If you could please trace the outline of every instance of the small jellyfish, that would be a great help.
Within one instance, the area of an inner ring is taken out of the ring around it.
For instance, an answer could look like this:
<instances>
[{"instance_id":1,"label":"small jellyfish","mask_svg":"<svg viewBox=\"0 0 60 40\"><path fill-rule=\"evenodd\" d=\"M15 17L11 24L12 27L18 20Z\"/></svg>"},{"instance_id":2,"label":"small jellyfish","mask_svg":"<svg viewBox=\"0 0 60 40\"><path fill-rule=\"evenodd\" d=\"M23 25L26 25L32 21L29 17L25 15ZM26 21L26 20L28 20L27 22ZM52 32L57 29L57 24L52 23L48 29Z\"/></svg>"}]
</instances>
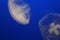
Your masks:
<instances>
[{"instance_id":1,"label":"small jellyfish","mask_svg":"<svg viewBox=\"0 0 60 40\"><path fill-rule=\"evenodd\" d=\"M22 0L8 0L8 7L10 14L15 21L21 24L25 25L29 23L30 19L30 9L29 5Z\"/></svg>"},{"instance_id":2,"label":"small jellyfish","mask_svg":"<svg viewBox=\"0 0 60 40\"><path fill-rule=\"evenodd\" d=\"M40 31L42 35L42 36L44 39L45 40L60 40L60 14L56 13L51 13L45 16L39 21L39 25Z\"/></svg>"}]
</instances>

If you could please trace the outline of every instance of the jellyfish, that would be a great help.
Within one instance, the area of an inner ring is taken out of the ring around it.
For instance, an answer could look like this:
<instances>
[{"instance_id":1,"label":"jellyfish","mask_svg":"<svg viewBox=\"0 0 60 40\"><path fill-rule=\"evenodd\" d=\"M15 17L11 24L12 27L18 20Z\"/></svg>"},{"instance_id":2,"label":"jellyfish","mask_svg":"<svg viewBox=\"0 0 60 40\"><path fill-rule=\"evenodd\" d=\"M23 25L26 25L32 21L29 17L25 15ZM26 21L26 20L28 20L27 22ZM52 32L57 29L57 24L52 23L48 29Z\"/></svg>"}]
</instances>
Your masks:
<instances>
[{"instance_id":1,"label":"jellyfish","mask_svg":"<svg viewBox=\"0 0 60 40\"><path fill-rule=\"evenodd\" d=\"M42 18L39 22L39 28L41 33L44 40L60 40L60 14L56 13L52 13L48 14Z\"/></svg>"},{"instance_id":2,"label":"jellyfish","mask_svg":"<svg viewBox=\"0 0 60 40\"><path fill-rule=\"evenodd\" d=\"M25 25L29 23L30 21L30 6L22 0L8 0L8 9L11 16L15 21L21 24Z\"/></svg>"}]
</instances>

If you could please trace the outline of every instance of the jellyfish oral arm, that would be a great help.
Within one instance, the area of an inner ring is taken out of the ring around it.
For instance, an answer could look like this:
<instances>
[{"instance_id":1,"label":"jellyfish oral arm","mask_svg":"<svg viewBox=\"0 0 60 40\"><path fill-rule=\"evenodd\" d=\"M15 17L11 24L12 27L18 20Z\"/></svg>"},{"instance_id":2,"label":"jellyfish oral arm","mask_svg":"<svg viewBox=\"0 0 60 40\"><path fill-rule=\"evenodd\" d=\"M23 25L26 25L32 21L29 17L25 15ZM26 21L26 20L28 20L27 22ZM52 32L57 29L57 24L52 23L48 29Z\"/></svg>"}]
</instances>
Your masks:
<instances>
[{"instance_id":1,"label":"jellyfish oral arm","mask_svg":"<svg viewBox=\"0 0 60 40\"><path fill-rule=\"evenodd\" d=\"M49 29L49 33L52 33L50 34L54 33L55 35L59 35L59 30L57 29L60 29L60 25L58 24L55 25L53 22L50 26L52 28Z\"/></svg>"}]
</instances>

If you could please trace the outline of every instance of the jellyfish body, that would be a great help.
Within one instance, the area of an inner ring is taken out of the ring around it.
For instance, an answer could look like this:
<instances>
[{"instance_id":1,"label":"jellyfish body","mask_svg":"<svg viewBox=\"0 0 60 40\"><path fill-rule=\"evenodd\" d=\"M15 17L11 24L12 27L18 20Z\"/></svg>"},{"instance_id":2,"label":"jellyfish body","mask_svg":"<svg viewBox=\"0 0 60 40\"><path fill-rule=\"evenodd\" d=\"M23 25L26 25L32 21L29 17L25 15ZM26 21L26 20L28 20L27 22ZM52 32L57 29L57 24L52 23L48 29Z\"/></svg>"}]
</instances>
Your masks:
<instances>
[{"instance_id":1,"label":"jellyfish body","mask_svg":"<svg viewBox=\"0 0 60 40\"><path fill-rule=\"evenodd\" d=\"M45 40L60 40L60 14L56 13L52 13L50 14L49 14L45 16L39 21L39 25L40 31L42 35L42 36L44 39Z\"/></svg>"},{"instance_id":2,"label":"jellyfish body","mask_svg":"<svg viewBox=\"0 0 60 40\"><path fill-rule=\"evenodd\" d=\"M21 24L25 24L24 25L29 23L30 19L30 14L29 11L30 13L30 8L28 4L24 3L23 0L18 0L20 1L16 0L8 0L8 7L10 14L14 20Z\"/></svg>"}]
</instances>

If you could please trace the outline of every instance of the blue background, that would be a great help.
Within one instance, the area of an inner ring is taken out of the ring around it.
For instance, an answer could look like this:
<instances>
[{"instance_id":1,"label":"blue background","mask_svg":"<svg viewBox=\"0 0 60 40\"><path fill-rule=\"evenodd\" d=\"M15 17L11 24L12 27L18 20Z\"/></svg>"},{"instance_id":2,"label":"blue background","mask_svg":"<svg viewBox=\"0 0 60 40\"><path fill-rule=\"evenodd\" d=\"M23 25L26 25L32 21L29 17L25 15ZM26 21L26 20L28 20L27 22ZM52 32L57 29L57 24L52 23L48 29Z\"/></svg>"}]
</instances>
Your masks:
<instances>
[{"instance_id":1,"label":"blue background","mask_svg":"<svg viewBox=\"0 0 60 40\"><path fill-rule=\"evenodd\" d=\"M60 1L58 0L25 0L25 2L29 4L31 9L30 13L31 17L30 22L28 25L22 25L18 23L14 20L12 18L9 13L8 6L7 7L8 3L8 0L0 0L0 40L43 40L43 38L40 31L39 27L39 23L38 25L40 19L50 12L53 12L53 14L56 13L60 13Z\"/></svg>"}]
</instances>

